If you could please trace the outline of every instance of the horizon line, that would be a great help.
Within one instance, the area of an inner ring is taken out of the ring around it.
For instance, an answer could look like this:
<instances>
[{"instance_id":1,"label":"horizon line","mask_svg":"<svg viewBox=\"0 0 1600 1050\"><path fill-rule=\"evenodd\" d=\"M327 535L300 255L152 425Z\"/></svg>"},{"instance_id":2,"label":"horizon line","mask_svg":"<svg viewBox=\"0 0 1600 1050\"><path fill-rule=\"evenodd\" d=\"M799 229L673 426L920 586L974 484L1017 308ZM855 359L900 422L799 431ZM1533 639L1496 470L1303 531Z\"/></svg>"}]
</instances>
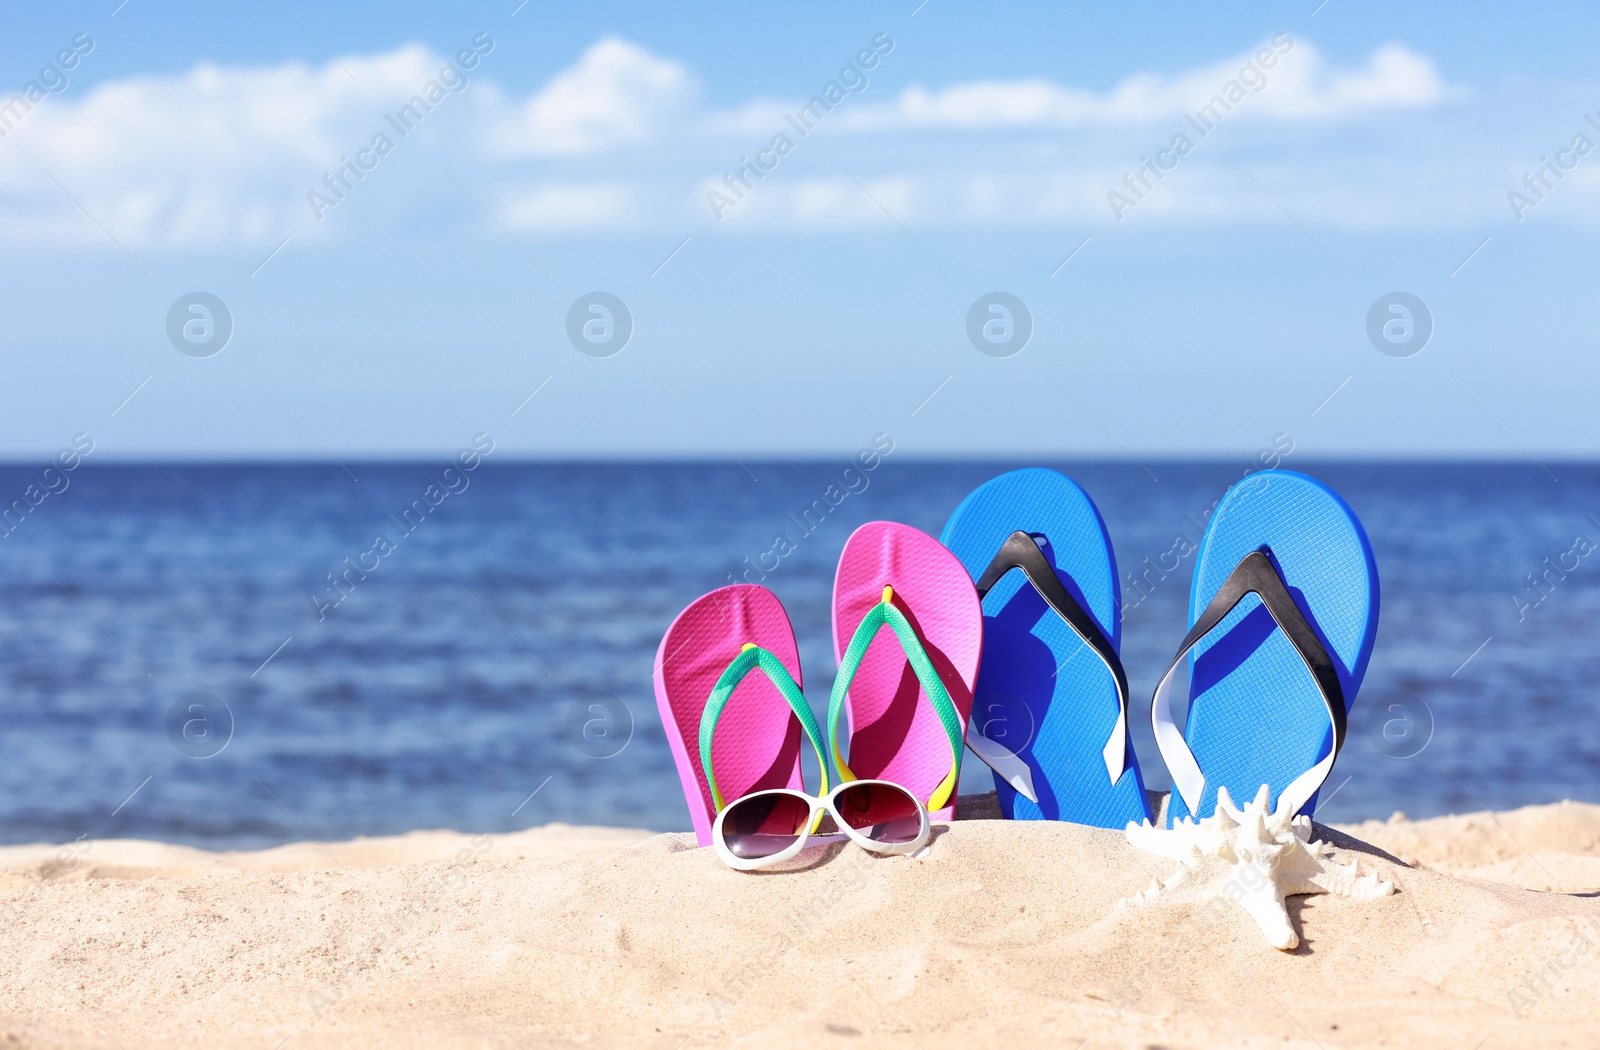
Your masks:
<instances>
[{"instance_id":1,"label":"horizon line","mask_svg":"<svg viewBox=\"0 0 1600 1050\"><path fill-rule=\"evenodd\" d=\"M321 456L240 456L200 458L158 455L142 456L96 454L92 459L86 456L78 468L101 466L162 466L185 467L248 466L321 466L337 471L342 463L382 466L428 465L453 459L452 452L366 456L342 455L337 463ZM1141 453L1139 461L1123 456L1085 456L1045 453L937 454L896 452L892 462L984 465L1045 462L1138 468L1143 461L1171 465L1256 464L1258 451L1246 454L1199 454ZM685 456L636 454L616 455L506 455L484 458L483 465L658 465L717 466L737 469L740 462L775 465L829 463L840 459L853 461L856 451L743 456L736 462L724 457L699 455ZM1600 466L1600 452L1592 454L1542 454L1539 461L1517 454L1448 453L1415 455L1371 454L1302 455L1293 457L1293 462L1327 465L1521 465L1537 471L1543 462ZM0 469L34 467L51 459L49 452L24 459L0 452ZM1285 456L1277 467L1295 469Z\"/></svg>"}]
</instances>

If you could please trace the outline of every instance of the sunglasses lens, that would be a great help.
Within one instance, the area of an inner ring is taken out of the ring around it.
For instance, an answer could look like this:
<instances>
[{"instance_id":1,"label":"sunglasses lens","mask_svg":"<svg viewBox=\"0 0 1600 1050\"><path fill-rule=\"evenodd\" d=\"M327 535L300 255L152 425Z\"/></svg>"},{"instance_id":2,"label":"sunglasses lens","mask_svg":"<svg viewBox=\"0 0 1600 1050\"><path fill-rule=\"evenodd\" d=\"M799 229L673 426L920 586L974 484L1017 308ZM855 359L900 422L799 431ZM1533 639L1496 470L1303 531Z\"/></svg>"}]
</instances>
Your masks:
<instances>
[{"instance_id":1,"label":"sunglasses lens","mask_svg":"<svg viewBox=\"0 0 1600 1050\"><path fill-rule=\"evenodd\" d=\"M880 783L852 783L835 796L835 808L844 822L853 830L872 840L890 844L901 844L914 841L921 829L921 811L916 801L904 788Z\"/></svg>"},{"instance_id":2,"label":"sunglasses lens","mask_svg":"<svg viewBox=\"0 0 1600 1050\"><path fill-rule=\"evenodd\" d=\"M805 834L811 811L809 804L797 796L779 793L762 793L736 801L725 812L722 827L723 842L732 854L742 859L759 859L777 854L792 845Z\"/></svg>"}]
</instances>

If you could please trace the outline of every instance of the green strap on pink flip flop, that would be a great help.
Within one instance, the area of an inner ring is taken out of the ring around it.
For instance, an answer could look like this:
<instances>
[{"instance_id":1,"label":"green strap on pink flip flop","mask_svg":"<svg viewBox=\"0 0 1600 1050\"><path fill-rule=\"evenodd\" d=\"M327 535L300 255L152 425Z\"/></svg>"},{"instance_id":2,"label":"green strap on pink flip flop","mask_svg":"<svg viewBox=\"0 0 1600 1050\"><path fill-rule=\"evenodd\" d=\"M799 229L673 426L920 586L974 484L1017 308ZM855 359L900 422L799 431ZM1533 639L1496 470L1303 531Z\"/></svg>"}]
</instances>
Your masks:
<instances>
[{"instance_id":1,"label":"green strap on pink flip flop","mask_svg":"<svg viewBox=\"0 0 1600 1050\"><path fill-rule=\"evenodd\" d=\"M925 802L929 812L941 809L952 799L957 785L964 735L961 719L944 683L940 678L909 620L892 602L894 588L885 585L881 601L869 611L857 627L843 655L830 697L828 727L834 766L842 783L858 779L848 766L839 748L838 719L843 711L848 691L868 650L881 628L888 626L893 632L949 739L952 755L950 771Z\"/></svg>"},{"instance_id":2,"label":"green strap on pink flip flop","mask_svg":"<svg viewBox=\"0 0 1600 1050\"><path fill-rule=\"evenodd\" d=\"M707 700L700 725L699 744L701 763L711 791L716 812L720 812L727 804L718 787L712 761L712 742L716 726L734 691L752 671L759 669L772 683L787 702L802 726L817 756L822 779L820 795L826 796L828 789L828 772L821 745L821 732L799 686L776 655L754 643L746 643L739 654L720 675Z\"/></svg>"}]
</instances>

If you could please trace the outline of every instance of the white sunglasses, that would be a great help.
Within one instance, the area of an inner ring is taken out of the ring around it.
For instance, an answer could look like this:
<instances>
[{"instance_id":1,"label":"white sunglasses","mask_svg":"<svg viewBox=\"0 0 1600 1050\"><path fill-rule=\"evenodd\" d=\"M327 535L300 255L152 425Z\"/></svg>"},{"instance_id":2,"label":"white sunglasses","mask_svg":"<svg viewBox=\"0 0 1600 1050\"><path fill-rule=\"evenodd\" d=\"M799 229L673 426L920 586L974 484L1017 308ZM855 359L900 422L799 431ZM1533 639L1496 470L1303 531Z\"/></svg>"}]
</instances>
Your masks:
<instances>
[{"instance_id":1,"label":"white sunglasses","mask_svg":"<svg viewBox=\"0 0 1600 1050\"><path fill-rule=\"evenodd\" d=\"M712 828L712 845L719 858L732 868L749 871L776 865L796 856L818 832L823 816L831 816L841 835L874 853L889 855L914 854L931 840L929 811L908 789L885 780L853 780L839 785L821 799L793 789L768 789L743 796L719 811ZM840 834L828 833L817 836L835 842Z\"/></svg>"}]
</instances>

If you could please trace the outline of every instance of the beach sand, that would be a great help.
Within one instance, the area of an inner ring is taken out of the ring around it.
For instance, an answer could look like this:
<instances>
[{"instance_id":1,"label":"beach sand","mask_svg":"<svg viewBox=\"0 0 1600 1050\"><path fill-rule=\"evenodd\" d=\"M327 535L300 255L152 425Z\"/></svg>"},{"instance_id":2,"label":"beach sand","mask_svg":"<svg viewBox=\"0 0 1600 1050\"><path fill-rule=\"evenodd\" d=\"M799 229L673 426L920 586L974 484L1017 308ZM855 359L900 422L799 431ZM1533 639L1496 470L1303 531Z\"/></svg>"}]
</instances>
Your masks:
<instances>
[{"instance_id":1,"label":"beach sand","mask_svg":"<svg viewBox=\"0 0 1600 1050\"><path fill-rule=\"evenodd\" d=\"M1175 867L1127 846L1121 833L1060 823L964 819L942 829L925 859L876 858L850 845L808 851L798 871L746 874L728 870L688 835L558 825L481 837L446 832L221 854L134 840L0 848L0 1047L523 1047L903 1047L914 1050L981 1045L1099 1047L1595 1046L1600 1034L1600 854L1600 806L1562 803L1508 812L1319 829L1341 853L1396 883L1397 895L1373 901L1297 896L1289 906L1303 943L1292 953L1273 950L1241 910L1173 905L1121 910L1116 904Z\"/></svg>"}]
</instances>

